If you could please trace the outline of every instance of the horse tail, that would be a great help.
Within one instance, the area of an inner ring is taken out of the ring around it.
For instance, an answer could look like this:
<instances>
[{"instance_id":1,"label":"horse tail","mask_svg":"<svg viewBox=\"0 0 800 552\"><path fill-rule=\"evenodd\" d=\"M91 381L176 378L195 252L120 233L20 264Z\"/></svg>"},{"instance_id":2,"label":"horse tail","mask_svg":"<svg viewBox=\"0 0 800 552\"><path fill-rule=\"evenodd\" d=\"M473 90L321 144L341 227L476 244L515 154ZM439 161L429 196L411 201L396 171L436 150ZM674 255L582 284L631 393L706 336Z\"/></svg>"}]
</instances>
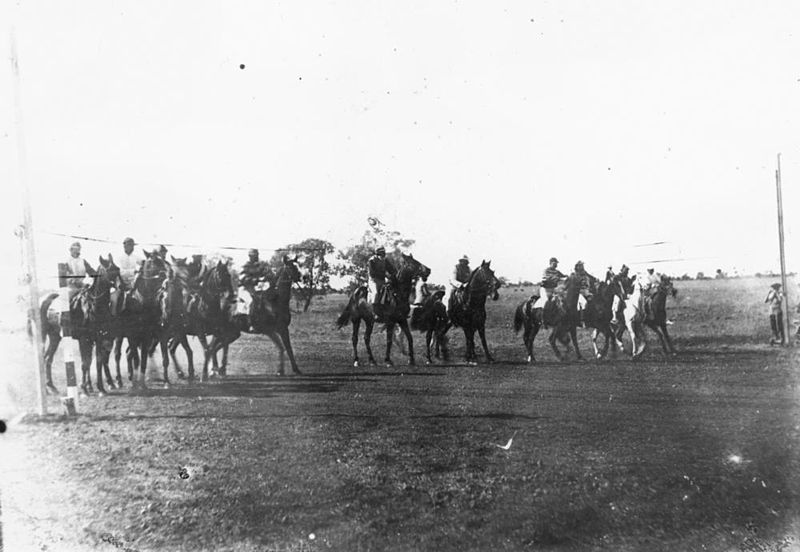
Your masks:
<instances>
[{"instance_id":1,"label":"horse tail","mask_svg":"<svg viewBox=\"0 0 800 552\"><path fill-rule=\"evenodd\" d=\"M354 291L344 309L337 319L336 323L337 329L341 329L347 325L351 320L352 314L359 299L361 288L359 288Z\"/></svg>"},{"instance_id":2,"label":"horse tail","mask_svg":"<svg viewBox=\"0 0 800 552\"><path fill-rule=\"evenodd\" d=\"M525 308L527 304L527 300L519 305L516 309L514 317L514 330L517 334L522 328L525 322L526 316Z\"/></svg>"}]
</instances>

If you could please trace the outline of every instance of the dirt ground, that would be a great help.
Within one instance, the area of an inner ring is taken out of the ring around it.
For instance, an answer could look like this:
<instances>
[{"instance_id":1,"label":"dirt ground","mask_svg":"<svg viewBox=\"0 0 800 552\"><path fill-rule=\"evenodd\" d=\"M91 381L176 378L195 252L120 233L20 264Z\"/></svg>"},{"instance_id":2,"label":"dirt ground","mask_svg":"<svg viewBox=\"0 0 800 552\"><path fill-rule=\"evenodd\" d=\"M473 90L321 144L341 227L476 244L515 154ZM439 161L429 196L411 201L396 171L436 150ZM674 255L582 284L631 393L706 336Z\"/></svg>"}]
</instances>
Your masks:
<instances>
[{"instance_id":1,"label":"dirt ground","mask_svg":"<svg viewBox=\"0 0 800 552\"><path fill-rule=\"evenodd\" d=\"M5 550L348 550L800 550L800 386L797 350L768 346L769 331L764 300L770 279L677 282L678 298L667 302L677 357L665 357L652 333L644 359L634 362L625 354L599 362L557 362L541 333L535 345L538 364L527 366L521 338L510 329L514 309L532 290L503 287L500 301L488 304L489 344L498 363L469 366L461 363L464 339L457 329L451 332L455 358L452 363L424 366L420 336L414 335L419 366L408 367L407 358L394 350L395 367L353 368L349 330L336 331L333 322L346 299L335 295L315 301L309 313L295 315L291 333L303 376L277 377L277 353L266 337L246 336L232 346L228 378L203 384L174 380L171 388L163 388L159 361L149 373L149 393L134 397L125 390L80 399L78 418L64 419L56 396L49 398L50 417L17 420L0 438L2 465L2 533ZM4 327L8 356L0 414L10 420L31 397L23 331ZM54 370L56 385L64 392L64 369L59 353ZM582 331L581 350L590 358L589 332ZM376 357L382 359L385 337L374 338Z\"/></svg>"}]
</instances>

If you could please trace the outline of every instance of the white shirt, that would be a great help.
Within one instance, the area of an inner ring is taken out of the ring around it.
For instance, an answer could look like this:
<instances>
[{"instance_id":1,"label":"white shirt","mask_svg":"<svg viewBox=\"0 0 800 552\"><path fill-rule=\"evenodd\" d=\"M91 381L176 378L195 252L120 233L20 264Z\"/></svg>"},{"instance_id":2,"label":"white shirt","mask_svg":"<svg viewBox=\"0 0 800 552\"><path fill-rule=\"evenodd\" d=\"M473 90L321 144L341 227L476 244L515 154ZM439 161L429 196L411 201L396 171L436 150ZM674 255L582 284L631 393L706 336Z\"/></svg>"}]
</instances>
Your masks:
<instances>
[{"instance_id":1,"label":"white shirt","mask_svg":"<svg viewBox=\"0 0 800 552\"><path fill-rule=\"evenodd\" d=\"M139 269L144 258L134 250L130 255L123 253L119 259L118 264L122 281L129 287L132 283L135 274Z\"/></svg>"}]
</instances>

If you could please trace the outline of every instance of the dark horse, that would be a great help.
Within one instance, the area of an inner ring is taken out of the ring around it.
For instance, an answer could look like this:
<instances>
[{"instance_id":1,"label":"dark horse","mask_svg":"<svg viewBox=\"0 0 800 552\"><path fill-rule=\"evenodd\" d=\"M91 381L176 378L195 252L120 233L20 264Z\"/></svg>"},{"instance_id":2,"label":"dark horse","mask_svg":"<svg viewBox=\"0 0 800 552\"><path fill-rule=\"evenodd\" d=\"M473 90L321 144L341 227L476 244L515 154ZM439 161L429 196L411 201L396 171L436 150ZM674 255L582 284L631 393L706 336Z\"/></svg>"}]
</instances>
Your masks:
<instances>
[{"instance_id":1,"label":"dark horse","mask_svg":"<svg viewBox=\"0 0 800 552\"><path fill-rule=\"evenodd\" d=\"M517 307L514 318L514 329L516 333L524 328L523 339L528 356L527 360L529 364L536 361L533 351L534 340L541 326L545 324L554 328L549 340L557 358L563 359L556 344L557 340L568 346L571 336L578 360L582 358L577 345L576 329L582 322L585 327L593 329L592 340L595 357L599 359L604 358L610 345L616 351L617 341L611 325L615 288L604 282L593 284L592 296L588 301L581 315L577 308L579 288L576 280L568 278L566 288L567 290L565 300L555 296L544 308L532 308L539 296L535 295ZM602 349L598 349L596 340L599 332L606 338Z\"/></svg>"},{"instance_id":2,"label":"dark horse","mask_svg":"<svg viewBox=\"0 0 800 552\"><path fill-rule=\"evenodd\" d=\"M90 371L94 348L97 350L97 386L100 393L105 392L100 370L104 370L109 387L115 388L108 366L108 361L112 342L108 328L110 316L109 302L111 290L119 284L119 270L110 255L107 261L100 256L100 265L91 285L86 287L73 297L69 305L69 317L62 320L61 313L50 311L51 304L59 297L59 293L52 293L45 298L40 307L42 338L46 345L44 356L46 371L46 386L49 393L59 393L52 380L52 363L62 337L62 332L78 341L82 371L81 392L88 394L93 392ZM69 292L65 289L61 292L65 294Z\"/></svg>"},{"instance_id":3,"label":"dark horse","mask_svg":"<svg viewBox=\"0 0 800 552\"><path fill-rule=\"evenodd\" d=\"M493 362L493 358L490 353L486 342L485 331L486 314L485 305L487 297L491 295L493 300L497 300L499 296L498 290L501 285L490 266L491 261L484 261L473 271L463 289L455 290L451 295L448 307L448 316L454 325L463 328L466 340L466 359L468 363L477 364L477 357L475 349L474 334L477 329L488 362Z\"/></svg>"},{"instance_id":4,"label":"dark horse","mask_svg":"<svg viewBox=\"0 0 800 552\"><path fill-rule=\"evenodd\" d=\"M291 258L284 256L282 265L277 271L269 289L261 291L256 291L253 295L249 314L236 314L233 319L239 331L265 335L270 338L279 350L280 356L279 375L284 375L284 352L288 355L292 369L295 374L303 373L298 369L291 343L289 331L291 320L291 314L290 303L293 284L301 281L301 273L297 263L297 257ZM214 341L218 340L215 335Z\"/></svg>"},{"instance_id":5,"label":"dark horse","mask_svg":"<svg viewBox=\"0 0 800 552\"><path fill-rule=\"evenodd\" d=\"M166 262L158 255L145 252L146 257L141 269L134 278L131 292L119 291L117 311L112 328L113 336L127 338L129 345L129 360L132 360L134 373L137 365L139 369L139 375L132 374L133 388L146 388L145 377L148 357L153 343L158 341L161 330L161 310L159 302L159 293L168 275L169 268Z\"/></svg>"},{"instance_id":6,"label":"dark horse","mask_svg":"<svg viewBox=\"0 0 800 552\"><path fill-rule=\"evenodd\" d=\"M225 376L228 346L234 341L240 337L241 333L233 319L235 304L235 293L231 273L226 263L219 261L207 271L198 292L188 307L189 315L196 325L195 330L204 348L205 356L201 381L208 381L208 367L209 361L213 363L215 373ZM223 352L223 368L218 368L216 354L221 348ZM206 345L206 337L209 333L214 336L210 344Z\"/></svg>"},{"instance_id":7,"label":"dark horse","mask_svg":"<svg viewBox=\"0 0 800 552\"><path fill-rule=\"evenodd\" d=\"M49 394L58 394L59 392L52 380L52 365L55 354L62 338L61 313L50 309L54 301L59 297L60 293L50 293L41 303L40 309L41 325L41 335L44 348L44 359L46 370L46 389ZM62 293L66 293L65 289Z\"/></svg>"},{"instance_id":8,"label":"dark horse","mask_svg":"<svg viewBox=\"0 0 800 552\"><path fill-rule=\"evenodd\" d=\"M442 357L445 361L449 360L449 352L447 346L447 332L452 325L448 318L446 308L442 302L444 291L440 290L425 298L422 304L414 309L411 318L411 330L425 332L426 342L426 364L432 364L431 351L431 345L435 338L435 348L436 358Z\"/></svg>"},{"instance_id":9,"label":"dark horse","mask_svg":"<svg viewBox=\"0 0 800 552\"><path fill-rule=\"evenodd\" d=\"M412 283L417 276L427 278L431 270L410 255L402 254L396 274L387 283L388 302L384 307L383 318L377 321L385 323L386 333L386 353L385 362L387 367L392 367L391 350L395 325L399 325L408 342L409 350L409 365L415 365L413 341L408 323L410 308L409 298L413 287ZM371 336L375 320L372 304L367 301L367 286L360 286L353 293L343 311L337 320L337 326L340 330L350 321L353 327L352 340L354 355L354 366L358 368L359 362L357 349L359 328L362 320L365 324L364 340L370 364L377 365L371 349Z\"/></svg>"}]
</instances>

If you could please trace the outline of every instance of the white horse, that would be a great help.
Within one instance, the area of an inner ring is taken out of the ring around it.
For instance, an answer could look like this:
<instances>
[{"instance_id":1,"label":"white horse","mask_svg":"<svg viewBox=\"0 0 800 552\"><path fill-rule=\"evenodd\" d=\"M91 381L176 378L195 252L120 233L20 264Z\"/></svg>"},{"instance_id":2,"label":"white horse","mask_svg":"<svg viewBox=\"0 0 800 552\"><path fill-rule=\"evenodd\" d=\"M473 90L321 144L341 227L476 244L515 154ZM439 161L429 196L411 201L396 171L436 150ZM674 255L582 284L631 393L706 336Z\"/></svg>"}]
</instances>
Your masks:
<instances>
[{"instance_id":1,"label":"white horse","mask_svg":"<svg viewBox=\"0 0 800 552\"><path fill-rule=\"evenodd\" d=\"M632 346L632 354L633 358L637 358L644 353L646 346L646 338L644 330L644 322L646 314L644 304L645 297L644 296L640 277L636 277L633 282L633 291L625 302L623 310L623 316L626 327L630 335ZM618 344L621 350L623 345L620 341Z\"/></svg>"}]
</instances>

